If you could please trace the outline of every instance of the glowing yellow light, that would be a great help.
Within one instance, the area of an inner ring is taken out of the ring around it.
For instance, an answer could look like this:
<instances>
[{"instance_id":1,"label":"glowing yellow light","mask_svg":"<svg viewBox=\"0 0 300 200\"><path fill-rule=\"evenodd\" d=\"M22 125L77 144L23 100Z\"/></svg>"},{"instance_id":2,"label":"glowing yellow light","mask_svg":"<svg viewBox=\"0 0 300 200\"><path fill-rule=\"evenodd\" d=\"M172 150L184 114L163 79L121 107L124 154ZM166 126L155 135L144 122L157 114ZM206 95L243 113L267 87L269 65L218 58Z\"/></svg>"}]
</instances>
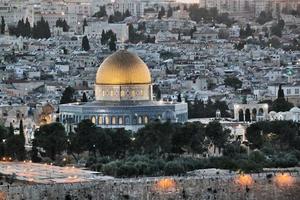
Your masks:
<instances>
[{"instance_id":1,"label":"glowing yellow light","mask_svg":"<svg viewBox=\"0 0 300 200\"><path fill-rule=\"evenodd\" d=\"M293 177L290 175L286 173L281 174L277 175L276 175L275 179L275 183L280 187L288 186L292 186L295 181L294 177Z\"/></svg>"},{"instance_id":2,"label":"glowing yellow light","mask_svg":"<svg viewBox=\"0 0 300 200\"><path fill-rule=\"evenodd\" d=\"M243 174L241 175L237 177L236 176L235 183L236 183L242 186L249 186L253 184L254 182L253 178L249 175L245 175Z\"/></svg>"},{"instance_id":3,"label":"glowing yellow light","mask_svg":"<svg viewBox=\"0 0 300 200\"><path fill-rule=\"evenodd\" d=\"M162 191L171 191L176 189L176 183L173 179L167 178L166 178L159 180L156 184L156 189Z\"/></svg>"}]
</instances>

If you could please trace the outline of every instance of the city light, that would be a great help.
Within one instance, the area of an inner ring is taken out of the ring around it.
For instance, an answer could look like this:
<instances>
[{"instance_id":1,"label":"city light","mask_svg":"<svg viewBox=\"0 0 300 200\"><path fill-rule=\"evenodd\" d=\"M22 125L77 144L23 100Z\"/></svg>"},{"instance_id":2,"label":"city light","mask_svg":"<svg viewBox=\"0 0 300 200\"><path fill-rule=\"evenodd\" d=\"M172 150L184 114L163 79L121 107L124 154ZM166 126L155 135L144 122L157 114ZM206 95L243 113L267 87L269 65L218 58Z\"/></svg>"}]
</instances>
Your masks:
<instances>
[{"instance_id":1,"label":"city light","mask_svg":"<svg viewBox=\"0 0 300 200\"><path fill-rule=\"evenodd\" d=\"M165 192L170 192L175 190L176 188L176 181L175 183L174 179L170 178L164 178L160 180L156 183L155 187L158 191Z\"/></svg>"},{"instance_id":2,"label":"city light","mask_svg":"<svg viewBox=\"0 0 300 200\"><path fill-rule=\"evenodd\" d=\"M275 180L274 180L277 186L281 187L285 187L292 186L294 184L295 180L295 178L290 175L286 173L281 173L283 174L278 174L275 176Z\"/></svg>"},{"instance_id":3,"label":"city light","mask_svg":"<svg viewBox=\"0 0 300 200\"><path fill-rule=\"evenodd\" d=\"M249 175L245 174L244 174L237 176L235 179L235 183L242 186L251 186L254 182L253 178Z\"/></svg>"}]
</instances>

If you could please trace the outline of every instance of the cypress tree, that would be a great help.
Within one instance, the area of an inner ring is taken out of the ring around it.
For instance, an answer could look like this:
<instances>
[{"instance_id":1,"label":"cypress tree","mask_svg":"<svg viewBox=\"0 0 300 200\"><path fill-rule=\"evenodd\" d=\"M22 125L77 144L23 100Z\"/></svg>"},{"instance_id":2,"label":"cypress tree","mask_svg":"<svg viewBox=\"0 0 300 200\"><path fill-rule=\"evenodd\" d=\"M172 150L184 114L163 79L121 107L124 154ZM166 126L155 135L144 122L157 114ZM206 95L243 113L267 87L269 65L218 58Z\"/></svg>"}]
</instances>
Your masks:
<instances>
[{"instance_id":1,"label":"cypress tree","mask_svg":"<svg viewBox=\"0 0 300 200\"><path fill-rule=\"evenodd\" d=\"M105 36L106 34L104 30L102 30L101 39L101 43L102 45L106 44Z\"/></svg>"},{"instance_id":2,"label":"cypress tree","mask_svg":"<svg viewBox=\"0 0 300 200\"><path fill-rule=\"evenodd\" d=\"M24 36L29 37L31 36L31 28L28 18L26 18L26 21L24 26L25 28L24 32L25 32Z\"/></svg>"},{"instance_id":3,"label":"cypress tree","mask_svg":"<svg viewBox=\"0 0 300 200\"><path fill-rule=\"evenodd\" d=\"M9 132L9 136L13 136L14 134L14 128L12 123L10 123Z\"/></svg>"},{"instance_id":4,"label":"cypress tree","mask_svg":"<svg viewBox=\"0 0 300 200\"><path fill-rule=\"evenodd\" d=\"M84 36L82 39L82 49L86 51L89 51L90 49L89 41L87 37L88 36Z\"/></svg>"},{"instance_id":5,"label":"cypress tree","mask_svg":"<svg viewBox=\"0 0 300 200\"><path fill-rule=\"evenodd\" d=\"M3 34L5 33L5 21L3 16L1 16L1 31L0 29L2 35Z\"/></svg>"},{"instance_id":6,"label":"cypress tree","mask_svg":"<svg viewBox=\"0 0 300 200\"><path fill-rule=\"evenodd\" d=\"M85 27L88 26L86 18L84 18L83 25L83 34L85 31Z\"/></svg>"},{"instance_id":7,"label":"cypress tree","mask_svg":"<svg viewBox=\"0 0 300 200\"><path fill-rule=\"evenodd\" d=\"M116 40L117 42L116 35L114 34L112 34L110 38L109 47L110 50L112 51L116 51Z\"/></svg>"},{"instance_id":8,"label":"cypress tree","mask_svg":"<svg viewBox=\"0 0 300 200\"><path fill-rule=\"evenodd\" d=\"M85 92L84 91L82 98L82 100L80 101L84 102L88 102L88 100Z\"/></svg>"},{"instance_id":9,"label":"cypress tree","mask_svg":"<svg viewBox=\"0 0 300 200\"><path fill-rule=\"evenodd\" d=\"M278 99L283 98L284 98L284 92L282 88L282 84L279 85L278 94Z\"/></svg>"}]
</instances>

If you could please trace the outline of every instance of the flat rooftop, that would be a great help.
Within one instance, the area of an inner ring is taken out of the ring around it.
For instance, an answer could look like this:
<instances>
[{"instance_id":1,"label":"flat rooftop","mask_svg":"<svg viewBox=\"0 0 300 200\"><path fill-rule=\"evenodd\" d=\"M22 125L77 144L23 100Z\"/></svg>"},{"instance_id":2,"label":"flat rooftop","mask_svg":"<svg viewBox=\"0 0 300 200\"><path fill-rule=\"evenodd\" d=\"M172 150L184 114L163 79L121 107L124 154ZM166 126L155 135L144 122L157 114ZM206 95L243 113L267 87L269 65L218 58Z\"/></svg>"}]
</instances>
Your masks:
<instances>
[{"instance_id":1,"label":"flat rooftop","mask_svg":"<svg viewBox=\"0 0 300 200\"><path fill-rule=\"evenodd\" d=\"M7 175L12 175L14 172L16 175L16 179L22 181L36 183L48 184L53 183L69 183L84 182L100 180L106 180L113 179L113 177L105 176L100 176L97 172L85 170L73 167L67 166L69 167L61 167L44 164L40 164L28 162L0 162L0 173Z\"/></svg>"}]
</instances>

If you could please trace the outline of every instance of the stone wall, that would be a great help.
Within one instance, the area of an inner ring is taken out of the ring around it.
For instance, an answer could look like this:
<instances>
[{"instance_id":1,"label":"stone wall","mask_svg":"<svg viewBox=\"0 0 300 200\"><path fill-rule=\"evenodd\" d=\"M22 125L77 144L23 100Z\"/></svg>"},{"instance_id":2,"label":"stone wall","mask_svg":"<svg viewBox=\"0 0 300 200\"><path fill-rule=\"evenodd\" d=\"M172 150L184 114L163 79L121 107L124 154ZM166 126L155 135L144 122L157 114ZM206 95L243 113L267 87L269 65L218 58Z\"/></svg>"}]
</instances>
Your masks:
<instances>
[{"instance_id":1,"label":"stone wall","mask_svg":"<svg viewBox=\"0 0 300 200\"><path fill-rule=\"evenodd\" d=\"M124 199L139 200L181 199L200 200L204 199L215 200L299 200L300 194L300 176L299 172L288 173L291 181L283 180L283 184L278 183L276 174L253 174L249 176L251 180L246 180L245 184L237 181L239 176L235 174L229 175L218 175L206 177L202 176L176 177L162 177L152 178L130 179L115 179L103 181L95 181L78 183L60 184L39 184L31 183L20 185L6 185L0 186L0 199L17 200L57 200L82 200L97 199L120 200Z\"/></svg>"}]
</instances>

